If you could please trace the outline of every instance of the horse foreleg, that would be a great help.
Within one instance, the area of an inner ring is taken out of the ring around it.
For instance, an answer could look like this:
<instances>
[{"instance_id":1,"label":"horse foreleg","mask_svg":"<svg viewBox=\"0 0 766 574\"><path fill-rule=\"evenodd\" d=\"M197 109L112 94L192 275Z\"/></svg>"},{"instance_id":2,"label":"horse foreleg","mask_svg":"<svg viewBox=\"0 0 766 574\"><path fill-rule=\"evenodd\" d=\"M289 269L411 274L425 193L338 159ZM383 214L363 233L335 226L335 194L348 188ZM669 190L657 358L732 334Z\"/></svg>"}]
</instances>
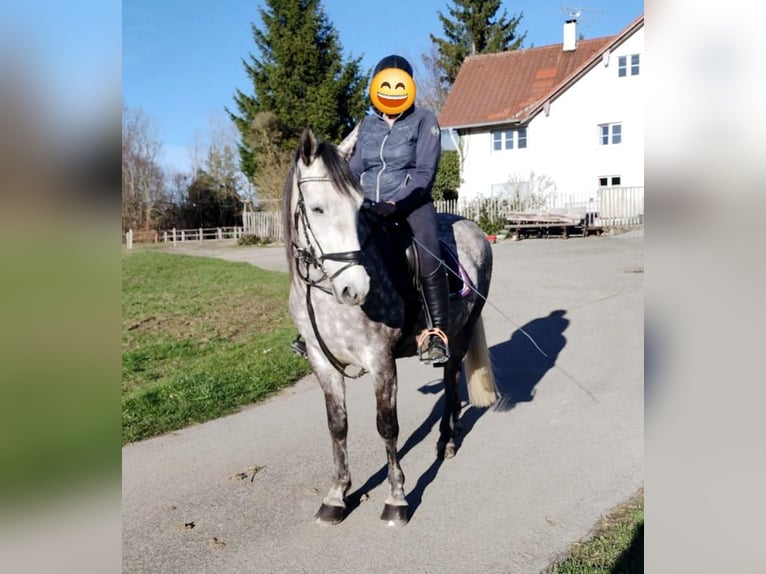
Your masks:
<instances>
[{"instance_id":1,"label":"horse foreleg","mask_svg":"<svg viewBox=\"0 0 766 574\"><path fill-rule=\"evenodd\" d=\"M453 356L445 366L444 371L445 396L444 409L440 424L440 435L437 445L437 457L446 459L454 457L456 452L456 445L455 438L458 434L460 430L459 416L460 414L460 402L458 390L460 371L460 362Z\"/></svg>"},{"instance_id":2,"label":"horse foreleg","mask_svg":"<svg viewBox=\"0 0 766 574\"><path fill-rule=\"evenodd\" d=\"M345 400L345 384L344 379L338 372L330 372L319 378L320 384L324 392L328 424L332 442L335 469L332 484L315 516L320 523L336 524L342 521L344 517L346 506L344 499L351 485L351 480L348 463L347 448L347 440L348 424Z\"/></svg>"},{"instance_id":3,"label":"horse foreleg","mask_svg":"<svg viewBox=\"0 0 766 574\"><path fill-rule=\"evenodd\" d=\"M398 459L397 445L399 430L396 402L397 389L396 368L392 366L388 375L376 378L375 390L377 405L377 429L385 444L388 468L389 494L385 501L384 509L380 518L390 524L405 524L408 519L408 506L404 493L404 484L405 478Z\"/></svg>"}]
</instances>

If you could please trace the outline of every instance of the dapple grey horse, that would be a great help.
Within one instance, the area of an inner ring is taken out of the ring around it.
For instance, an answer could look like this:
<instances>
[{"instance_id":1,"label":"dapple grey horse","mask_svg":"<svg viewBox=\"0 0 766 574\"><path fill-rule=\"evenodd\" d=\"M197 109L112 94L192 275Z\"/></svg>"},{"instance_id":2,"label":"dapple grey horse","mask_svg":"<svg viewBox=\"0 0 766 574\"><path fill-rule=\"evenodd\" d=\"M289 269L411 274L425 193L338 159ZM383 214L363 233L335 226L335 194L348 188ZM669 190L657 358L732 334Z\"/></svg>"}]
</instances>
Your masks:
<instances>
[{"instance_id":1,"label":"dapple grey horse","mask_svg":"<svg viewBox=\"0 0 766 574\"><path fill-rule=\"evenodd\" d=\"M316 515L318 522L332 524L342 521L346 507L344 499L351 485L346 443L348 430L345 389L348 368L370 373L377 403L377 429L385 445L390 490L381 517L391 525L408 522L403 473L398 459L397 372L395 359L416 354L415 337L425 325L422 310L408 317L405 298L394 282L389 267L383 263L380 241L375 241L368 221L360 211L363 195L347 163L356 141L356 129L338 146L318 141L309 127L304 132L289 169L283 200L285 239L292 278L289 299L289 312L300 334L305 340L307 357L324 394L335 467L332 484ZM485 408L497 399L481 314L489 290L492 267L492 249L483 231L473 222L453 215L439 214L440 236L454 250L468 288L450 302L449 346L451 358L444 366L445 404L437 450L439 457L453 457L456 449L454 438L459 430L460 399L458 393L461 365L465 356L469 399L472 405Z\"/></svg>"}]
</instances>

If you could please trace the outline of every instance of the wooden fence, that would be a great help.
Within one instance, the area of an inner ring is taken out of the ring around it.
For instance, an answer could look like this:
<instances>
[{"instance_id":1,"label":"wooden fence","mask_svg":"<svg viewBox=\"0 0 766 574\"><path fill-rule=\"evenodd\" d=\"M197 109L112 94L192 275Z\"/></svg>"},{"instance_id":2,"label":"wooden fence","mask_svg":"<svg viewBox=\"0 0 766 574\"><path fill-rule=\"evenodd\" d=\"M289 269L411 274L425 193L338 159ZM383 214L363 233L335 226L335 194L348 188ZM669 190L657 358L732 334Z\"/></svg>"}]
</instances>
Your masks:
<instances>
[{"instance_id":1,"label":"wooden fence","mask_svg":"<svg viewBox=\"0 0 766 574\"><path fill-rule=\"evenodd\" d=\"M567 211L583 213L590 227L638 226L644 224L644 187L604 187L590 194L569 195L558 194L550 199L545 207L534 211L537 213ZM172 230L142 232L129 230L123 238L129 249L135 241L173 243L195 241L237 239L245 235L253 235L270 242L282 242L285 238L280 210L268 211L244 211L242 227L231 227ZM520 210L506 199L493 198L469 200L435 201L436 212L452 213L477 221L481 218L487 221L508 221L509 213Z\"/></svg>"},{"instance_id":2,"label":"wooden fence","mask_svg":"<svg viewBox=\"0 0 766 574\"><path fill-rule=\"evenodd\" d=\"M132 248L134 242L153 243L171 243L200 242L208 240L217 240L238 239L244 235L243 227L240 226L230 227L188 229L154 230L142 232L132 230L128 230L124 235L124 240L128 249Z\"/></svg>"},{"instance_id":3,"label":"wooden fence","mask_svg":"<svg viewBox=\"0 0 766 574\"><path fill-rule=\"evenodd\" d=\"M245 235L253 235L272 242L282 242L284 239L284 232L281 211L247 211L243 213L243 227Z\"/></svg>"}]
</instances>

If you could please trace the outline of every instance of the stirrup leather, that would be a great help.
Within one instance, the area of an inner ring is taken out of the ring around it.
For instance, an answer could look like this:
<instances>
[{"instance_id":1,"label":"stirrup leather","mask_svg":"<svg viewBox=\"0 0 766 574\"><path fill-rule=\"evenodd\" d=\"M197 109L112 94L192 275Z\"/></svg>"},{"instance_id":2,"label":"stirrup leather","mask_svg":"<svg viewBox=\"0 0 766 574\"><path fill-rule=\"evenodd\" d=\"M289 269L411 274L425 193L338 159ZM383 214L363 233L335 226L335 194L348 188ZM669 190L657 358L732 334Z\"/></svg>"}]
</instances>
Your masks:
<instances>
[{"instance_id":1,"label":"stirrup leather","mask_svg":"<svg viewBox=\"0 0 766 574\"><path fill-rule=\"evenodd\" d=\"M418 347L419 358L422 362L429 363L440 364L449 360L449 348L447 335L440 328L431 328L429 329L425 329L417 336L416 340ZM426 345L431 336L436 336L441 340L444 346L444 352L443 357L436 361L426 354L431 350L430 345Z\"/></svg>"}]
</instances>

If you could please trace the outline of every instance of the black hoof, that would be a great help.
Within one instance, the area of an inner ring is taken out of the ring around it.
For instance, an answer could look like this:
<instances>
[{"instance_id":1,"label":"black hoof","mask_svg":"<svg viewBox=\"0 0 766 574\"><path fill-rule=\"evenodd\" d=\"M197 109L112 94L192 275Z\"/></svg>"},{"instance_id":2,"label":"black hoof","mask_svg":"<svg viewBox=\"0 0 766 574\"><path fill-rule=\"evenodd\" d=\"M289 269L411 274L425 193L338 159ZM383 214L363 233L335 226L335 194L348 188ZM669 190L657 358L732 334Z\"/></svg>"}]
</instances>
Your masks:
<instances>
[{"instance_id":1,"label":"black hoof","mask_svg":"<svg viewBox=\"0 0 766 574\"><path fill-rule=\"evenodd\" d=\"M345 511L344 507L322 504L316 513L315 516L318 522L322 524L334 525L340 523L344 519Z\"/></svg>"},{"instance_id":2,"label":"black hoof","mask_svg":"<svg viewBox=\"0 0 766 574\"><path fill-rule=\"evenodd\" d=\"M408 519L408 505L399 506L401 505L395 505L385 504L384 509L381 515L381 520L388 522L389 524L402 525L407 523Z\"/></svg>"}]
</instances>

